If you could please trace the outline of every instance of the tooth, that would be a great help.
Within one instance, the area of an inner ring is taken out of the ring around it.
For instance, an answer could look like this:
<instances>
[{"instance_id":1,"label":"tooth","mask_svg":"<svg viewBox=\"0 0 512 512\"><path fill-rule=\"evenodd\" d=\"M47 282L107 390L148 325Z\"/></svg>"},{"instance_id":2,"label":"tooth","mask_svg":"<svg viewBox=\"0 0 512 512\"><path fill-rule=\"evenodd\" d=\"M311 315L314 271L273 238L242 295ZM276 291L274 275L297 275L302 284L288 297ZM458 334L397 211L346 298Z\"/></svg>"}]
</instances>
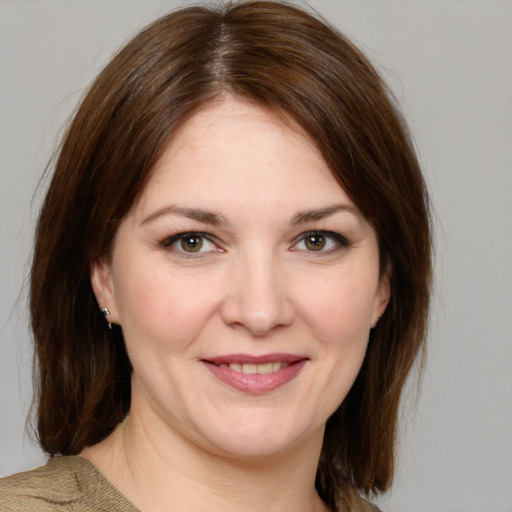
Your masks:
<instances>
[{"instance_id":1,"label":"tooth","mask_svg":"<svg viewBox=\"0 0 512 512\"><path fill-rule=\"evenodd\" d=\"M280 362L276 362L272 363L272 371L275 372L280 370L282 366L282 363Z\"/></svg>"},{"instance_id":2,"label":"tooth","mask_svg":"<svg viewBox=\"0 0 512 512\"><path fill-rule=\"evenodd\" d=\"M246 364L242 364L242 372L245 374L253 374L257 373L257 365L255 364L250 364L244 363Z\"/></svg>"},{"instance_id":3,"label":"tooth","mask_svg":"<svg viewBox=\"0 0 512 512\"><path fill-rule=\"evenodd\" d=\"M287 362L276 361L278 362L273 362L257 364L249 363L232 363L228 364L224 363L221 363L217 366L222 367L229 367L229 369L236 372L240 372L246 374L267 374L278 371L283 368L286 368L290 364Z\"/></svg>"},{"instance_id":4,"label":"tooth","mask_svg":"<svg viewBox=\"0 0 512 512\"><path fill-rule=\"evenodd\" d=\"M267 374L272 372L273 370L273 363L266 363L264 364L258 364L257 367L257 373L260 374Z\"/></svg>"}]
</instances>

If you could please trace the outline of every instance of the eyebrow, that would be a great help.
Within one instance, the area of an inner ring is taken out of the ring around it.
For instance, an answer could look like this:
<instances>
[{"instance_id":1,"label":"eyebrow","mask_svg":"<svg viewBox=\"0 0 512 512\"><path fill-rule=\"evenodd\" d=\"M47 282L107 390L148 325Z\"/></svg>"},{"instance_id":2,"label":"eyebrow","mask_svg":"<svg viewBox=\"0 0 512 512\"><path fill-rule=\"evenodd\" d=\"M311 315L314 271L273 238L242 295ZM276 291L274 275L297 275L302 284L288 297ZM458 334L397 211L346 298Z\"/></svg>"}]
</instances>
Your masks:
<instances>
[{"instance_id":1,"label":"eyebrow","mask_svg":"<svg viewBox=\"0 0 512 512\"><path fill-rule=\"evenodd\" d=\"M213 225L227 225L228 221L225 217L217 213L197 208L180 207L175 205L166 205L156 210L144 219L141 224L146 224L151 222L161 216L169 214L177 215L201 222ZM308 222L320 220L340 212L348 212L360 218L361 214L357 208L349 205L341 204L315 209L304 210L294 215L290 221L290 225L294 226Z\"/></svg>"},{"instance_id":2,"label":"eyebrow","mask_svg":"<svg viewBox=\"0 0 512 512\"><path fill-rule=\"evenodd\" d=\"M293 225L297 225L312 221L320 220L339 212L348 212L361 219L361 214L357 208L353 206L344 204L334 205L317 209L304 210L298 213L291 219L290 224Z\"/></svg>"},{"instance_id":3,"label":"eyebrow","mask_svg":"<svg viewBox=\"0 0 512 512\"><path fill-rule=\"evenodd\" d=\"M163 215L171 214L180 216L213 225L228 224L226 218L216 213L201 209L195 208L180 207L175 205L167 205L154 211L142 221L142 224L146 224Z\"/></svg>"}]
</instances>

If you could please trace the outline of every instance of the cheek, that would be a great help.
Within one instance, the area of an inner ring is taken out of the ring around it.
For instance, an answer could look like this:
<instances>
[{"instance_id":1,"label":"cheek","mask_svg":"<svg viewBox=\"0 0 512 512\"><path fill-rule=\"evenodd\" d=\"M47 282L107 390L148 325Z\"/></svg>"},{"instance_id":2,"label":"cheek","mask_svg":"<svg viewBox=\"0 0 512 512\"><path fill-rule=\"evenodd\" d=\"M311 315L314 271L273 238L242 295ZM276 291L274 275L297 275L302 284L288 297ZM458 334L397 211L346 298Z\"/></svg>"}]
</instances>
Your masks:
<instances>
[{"instance_id":1,"label":"cheek","mask_svg":"<svg viewBox=\"0 0 512 512\"><path fill-rule=\"evenodd\" d=\"M344 274L343 278L332 276L332 278L311 289L307 301L308 308L303 302L304 317L311 332L320 343L318 360L322 362L322 370L320 378L323 382L325 409L329 416L343 402L359 372L366 353L369 337L370 325L373 308L377 278L373 279L373 274L366 274L363 278L359 272L352 274Z\"/></svg>"},{"instance_id":2,"label":"cheek","mask_svg":"<svg viewBox=\"0 0 512 512\"><path fill-rule=\"evenodd\" d=\"M210 289L207 294L201 287L204 280L201 276L181 275L166 269L158 268L150 269L138 266L136 271L130 272L131 279L122 281L116 290L124 336L128 347L134 343L155 346L167 351L181 351L196 339L205 324L216 309L219 299L214 292L216 287L212 280L207 280Z\"/></svg>"},{"instance_id":3,"label":"cheek","mask_svg":"<svg viewBox=\"0 0 512 512\"><path fill-rule=\"evenodd\" d=\"M367 341L375 297L376 279L370 278L366 275L362 278L359 274L347 272L341 277L335 274L329 279L319 282L305 290L303 295L304 299L301 304L301 308L308 323L314 330L319 338L328 343L334 343L356 341Z\"/></svg>"}]
</instances>

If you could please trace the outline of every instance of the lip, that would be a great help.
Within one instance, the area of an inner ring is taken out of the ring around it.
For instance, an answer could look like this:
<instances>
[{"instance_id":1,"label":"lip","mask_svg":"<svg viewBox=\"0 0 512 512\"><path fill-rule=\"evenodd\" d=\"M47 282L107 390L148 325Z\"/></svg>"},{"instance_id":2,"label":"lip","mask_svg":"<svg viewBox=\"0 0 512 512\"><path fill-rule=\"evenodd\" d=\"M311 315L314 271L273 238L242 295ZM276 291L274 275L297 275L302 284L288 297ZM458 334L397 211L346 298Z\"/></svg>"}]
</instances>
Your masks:
<instances>
[{"instance_id":1,"label":"lip","mask_svg":"<svg viewBox=\"0 0 512 512\"><path fill-rule=\"evenodd\" d=\"M218 365L223 363L228 364L234 363L249 364L265 364L271 362L279 361L289 363L291 364L307 358L306 356L286 353L271 353L266 355L257 356L245 354L232 354L210 358L204 358L203 361L213 363Z\"/></svg>"},{"instance_id":2,"label":"lip","mask_svg":"<svg viewBox=\"0 0 512 512\"><path fill-rule=\"evenodd\" d=\"M284 385L297 377L309 360L309 358L299 355L280 353L273 353L260 356L256 356L245 354L232 354L199 360L212 374L222 382L239 391L252 394L260 394L272 391ZM272 362L284 362L288 364L277 371L265 374L246 374L232 370L227 366L218 366L221 365L228 365L233 363L246 364L264 364Z\"/></svg>"}]
</instances>

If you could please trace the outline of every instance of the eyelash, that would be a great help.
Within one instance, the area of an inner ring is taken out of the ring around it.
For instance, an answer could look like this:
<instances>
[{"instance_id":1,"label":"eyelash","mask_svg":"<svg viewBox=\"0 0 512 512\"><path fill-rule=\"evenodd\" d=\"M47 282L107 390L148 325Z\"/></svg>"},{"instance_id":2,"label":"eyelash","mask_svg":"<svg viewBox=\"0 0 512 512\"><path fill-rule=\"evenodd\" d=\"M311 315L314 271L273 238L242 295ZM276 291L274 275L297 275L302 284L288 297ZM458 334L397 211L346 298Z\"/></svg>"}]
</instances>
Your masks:
<instances>
[{"instance_id":1,"label":"eyelash","mask_svg":"<svg viewBox=\"0 0 512 512\"><path fill-rule=\"evenodd\" d=\"M350 243L345 237L335 232L319 230L304 232L295 239L291 250L296 251L302 251L313 254L317 252L320 254L332 253L349 247ZM220 248L216 251L187 251L171 247L175 244L186 239L188 237L202 239L201 249L204 241L217 245L210 234L204 232L194 231L183 232L168 236L160 242L161 247L172 250L183 257L198 257L199 255L211 252L225 252ZM300 249L296 248L299 243L306 243L307 238L322 237L328 245L330 240L335 246L324 251L322 246L319 251L304 249Z\"/></svg>"},{"instance_id":2,"label":"eyelash","mask_svg":"<svg viewBox=\"0 0 512 512\"><path fill-rule=\"evenodd\" d=\"M183 232L168 236L164 239L162 241L160 244L164 249L168 249L173 250L181 256L186 257L196 257L200 255L212 251L187 251L171 247L176 243L184 240L188 237L201 239L203 244L205 240L206 241L212 244L216 245L211 236L207 233L195 231L188 232ZM221 248L216 252L223 252Z\"/></svg>"},{"instance_id":3,"label":"eyelash","mask_svg":"<svg viewBox=\"0 0 512 512\"><path fill-rule=\"evenodd\" d=\"M307 238L318 237L323 237L326 241L327 244L329 240L332 241L335 246L326 250L319 250L319 251L304 249L292 249L295 250L302 250L306 252L314 254L316 251L320 254L332 253L350 247L350 242L346 238L338 233L327 231L319 230L315 230L304 233L297 237L293 247L296 247L300 242L306 243Z\"/></svg>"}]
</instances>

